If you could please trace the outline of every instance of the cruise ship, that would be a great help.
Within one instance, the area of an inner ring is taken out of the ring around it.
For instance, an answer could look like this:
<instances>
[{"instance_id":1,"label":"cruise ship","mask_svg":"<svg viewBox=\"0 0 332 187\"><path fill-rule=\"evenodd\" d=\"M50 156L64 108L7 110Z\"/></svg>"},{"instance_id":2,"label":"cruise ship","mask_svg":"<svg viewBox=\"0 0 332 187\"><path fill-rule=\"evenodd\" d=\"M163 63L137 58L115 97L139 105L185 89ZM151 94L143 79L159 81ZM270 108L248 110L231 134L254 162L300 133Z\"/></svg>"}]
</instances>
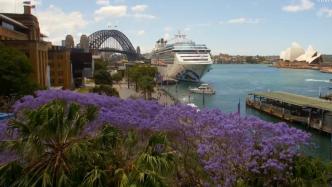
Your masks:
<instances>
[{"instance_id":1,"label":"cruise ship","mask_svg":"<svg viewBox=\"0 0 332 187\"><path fill-rule=\"evenodd\" d=\"M198 44L186 38L185 34L178 33L169 43L163 39L158 40L156 44L155 48L152 53L151 64L157 66L160 77L159 78L163 81L182 81L199 82L203 75L209 70L212 63L213 63L211 58L210 51L206 46L207 45Z\"/></svg>"}]
</instances>

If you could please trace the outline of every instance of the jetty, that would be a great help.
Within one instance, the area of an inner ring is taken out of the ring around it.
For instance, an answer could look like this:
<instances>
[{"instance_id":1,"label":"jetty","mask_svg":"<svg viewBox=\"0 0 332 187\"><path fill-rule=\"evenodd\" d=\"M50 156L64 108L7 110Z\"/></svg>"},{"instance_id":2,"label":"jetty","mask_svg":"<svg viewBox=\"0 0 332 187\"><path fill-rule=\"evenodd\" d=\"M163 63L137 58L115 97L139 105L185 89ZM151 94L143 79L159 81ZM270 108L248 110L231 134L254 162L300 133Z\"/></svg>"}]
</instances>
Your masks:
<instances>
[{"instance_id":1,"label":"jetty","mask_svg":"<svg viewBox=\"0 0 332 187\"><path fill-rule=\"evenodd\" d=\"M289 122L293 122L302 124L309 128L311 128L328 133L332 134L332 102L327 100L311 97L285 92L253 92L248 95L246 99L246 105L250 107Z\"/></svg>"}]
</instances>

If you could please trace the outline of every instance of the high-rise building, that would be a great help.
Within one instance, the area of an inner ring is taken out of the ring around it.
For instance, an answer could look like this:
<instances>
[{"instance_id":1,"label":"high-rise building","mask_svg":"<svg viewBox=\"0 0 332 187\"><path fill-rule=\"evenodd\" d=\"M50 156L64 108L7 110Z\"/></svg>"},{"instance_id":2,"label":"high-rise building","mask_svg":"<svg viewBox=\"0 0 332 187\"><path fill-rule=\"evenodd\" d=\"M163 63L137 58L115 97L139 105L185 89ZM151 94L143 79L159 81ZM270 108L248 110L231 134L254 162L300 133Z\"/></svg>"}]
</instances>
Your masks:
<instances>
[{"instance_id":1,"label":"high-rise building","mask_svg":"<svg viewBox=\"0 0 332 187\"><path fill-rule=\"evenodd\" d=\"M80 49L81 47L84 51L85 52L89 52L89 40L87 36L86 35L82 35L80 39Z\"/></svg>"},{"instance_id":2,"label":"high-rise building","mask_svg":"<svg viewBox=\"0 0 332 187\"><path fill-rule=\"evenodd\" d=\"M65 47L68 48L74 48L75 47L74 40L72 35L67 35L65 39Z\"/></svg>"},{"instance_id":3,"label":"high-rise building","mask_svg":"<svg viewBox=\"0 0 332 187\"><path fill-rule=\"evenodd\" d=\"M44 87L48 87L48 83L49 83L47 70L48 62L48 50L51 46L51 43L43 41L43 37L45 37L40 31L38 19L33 15L31 13L31 4L24 4L24 14L4 13L0 13L0 42L7 46L15 48L25 53L33 67L33 72L32 77L40 86Z\"/></svg>"},{"instance_id":4,"label":"high-rise building","mask_svg":"<svg viewBox=\"0 0 332 187\"><path fill-rule=\"evenodd\" d=\"M136 51L138 55L141 55L141 51L140 46L137 46L137 47Z\"/></svg>"}]
</instances>

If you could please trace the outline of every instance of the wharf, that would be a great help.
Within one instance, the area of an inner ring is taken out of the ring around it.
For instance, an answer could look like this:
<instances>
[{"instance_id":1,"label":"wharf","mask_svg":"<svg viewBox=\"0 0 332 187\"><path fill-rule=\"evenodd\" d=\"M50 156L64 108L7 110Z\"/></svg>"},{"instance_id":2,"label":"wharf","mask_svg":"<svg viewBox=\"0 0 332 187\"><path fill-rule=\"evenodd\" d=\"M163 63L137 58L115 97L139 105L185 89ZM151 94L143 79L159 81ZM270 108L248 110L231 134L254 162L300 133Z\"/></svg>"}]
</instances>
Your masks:
<instances>
[{"instance_id":1,"label":"wharf","mask_svg":"<svg viewBox=\"0 0 332 187\"><path fill-rule=\"evenodd\" d=\"M286 121L300 123L305 125L308 127L332 134L332 102L322 99L289 93L287 92L255 92L249 94L246 99L246 105L250 107L266 113L273 116L277 117Z\"/></svg>"}]
</instances>

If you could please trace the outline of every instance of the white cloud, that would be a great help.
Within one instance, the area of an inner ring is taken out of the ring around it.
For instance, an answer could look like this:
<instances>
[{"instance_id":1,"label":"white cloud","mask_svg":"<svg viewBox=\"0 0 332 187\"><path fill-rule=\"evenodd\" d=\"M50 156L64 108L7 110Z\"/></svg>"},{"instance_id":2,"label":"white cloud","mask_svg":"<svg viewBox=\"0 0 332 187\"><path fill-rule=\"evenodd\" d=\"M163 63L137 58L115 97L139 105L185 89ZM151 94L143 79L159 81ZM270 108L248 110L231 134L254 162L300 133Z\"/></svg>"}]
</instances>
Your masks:
<instances>
[{"instance_id":1,"label":"white cloud","mask_svg":"<svg viewBox=\"0 0 332 187\"><path fill-rule=\"evenodd\" d=\"M167 40L171 39L171 34L169 33L165 33L163 37L166 41Z\"/></svg>"},{"instance_id":2,"label":"white cloud","mask_svg":"<svg viewBox=\"0 0 332 187\"><path fill-rule=\"evenodd\" d=\"M166 26L164 29L165 32L169 32L173 30L173 28L169 26Z\"/></svg>"},{"instance_id":3,"label":"white cloud","mask_svg":"<svg viewBox=\"0 0 332 187\"><path fill-rule=\"evenodd\" d=\"M7 13L23 13L23 6L22 1L12 0L0 0L0 12ZM42 0L31 0L31 4L33 5L37 5L38 6L42 4L41 1Z\"/></svg>"},{"instance_id":4,"label":"white cloud","mask_svg":"<svg viewBox=\"0 0 332 187\"><path fill-rule=\"evenodd\" d=\"M325 8L321 8L318 13L319 16L332 17L332 9Z\"/></svg>"},{"instance_id":5,"label":"white cloud","mask_svg":"<svg viewBox=\"0 0 332 187\"><path fill-rule=\"evenodd\" d=\"M62 11L61 9L56 7L52 5L50 5L46 10L40 11L36 14L39 20L41 31L43 33L47 35L49 40L58 44L60 44L60 41L64 39L67 34L71 34L75 37L75 33L79 33L80 31L84 29L87 24L87 23L80 12L76 11L67 13ZM75 42L77 43L77 41L78 37L77 37Z\"/></svg>"},{"instance_id":6,"label":"white cloud","mask_svg":"<svg viewBox=\"0 0 332 187\"><path fill-rule=\"evenodd\" d=\"M137 5L135 6L134 6L130 9L135 13L141 13L145 12L145 10L149 7L146 5Z\"/></svg>"},{"instance_id":7,"label":"white cloud","mask_svg":"<svg viewBox=\"0 0 332 187\"><path fill-rule=\"evenodd\" d=\"M183 29L185 30L183 31L187 32L191 31L191 28L189 27L187 27Z\"/></svg>"},{"instance_id":8,"label":"white cloud","mask_svg":"<svg viewBox=\"0 0 332 187\"><path fill-rule=\"evenodd\" d=\"M141 30L136 33L138 34L136 35L141 36L145 34L145 31L143 30Z\"/></svg>"},{"instance_id":9,"label":"white cloud","mask_svg":"<svg viewBox=\"0 0 332 187\"><path fill-rule=\"evenodd\" d=\"M109 3L109 0L97 0L96 3L97 5L101 5L106 6L104 5L109 5L110 1Z\"/></svg>"},{"instance_id":10,"label":"white cloud","mask_svg":"<svg viewBox=\"0 0 332 187\"><path fill-rule=\"evenodd\" d=\"M156 19L156 16L148 14L135 14L131 15L131 16L138 19L148 19L149 20Z\"/></svg>"},{"instance_id":11,"label":"white cloud","mask_svg":"<svg viewBox=\"0 0 332 187\"><path fill-rule=\"evenodd\" d=\"M313 1L312 3L312 0L298 0L298 2L293 4L289 4L289 5L283 7L282 10L286 11L287 12L295 12L311 10L314 6L315 5Z\"/></svg>"},{"instance_id":12,"label":"white cloud","mask_svg":"<svg viewBox=\"0 0 332 187\"><path fill-rule=\"evenodd\" d=\"M108 6L104 6L95 11L95 19L96 21L100 21L100 20L109 18L114 17L122 17L127 15L127 6L123 5L116 5L114 6L110 5Z\"/></svg>"},{"instance_id":13,"label":"white cloud","mask_svg":"<svg viewBox=\"0 0 332 187\"><path fill-rule=\"evenodd\" d=\"M257 24L261 22L261 20L257 18L253 18L239 17L241 18L236 18L228 20L227 23L232 24ZM225 22L219 22L222 24Z\"/></svg>"}]
</instances>

